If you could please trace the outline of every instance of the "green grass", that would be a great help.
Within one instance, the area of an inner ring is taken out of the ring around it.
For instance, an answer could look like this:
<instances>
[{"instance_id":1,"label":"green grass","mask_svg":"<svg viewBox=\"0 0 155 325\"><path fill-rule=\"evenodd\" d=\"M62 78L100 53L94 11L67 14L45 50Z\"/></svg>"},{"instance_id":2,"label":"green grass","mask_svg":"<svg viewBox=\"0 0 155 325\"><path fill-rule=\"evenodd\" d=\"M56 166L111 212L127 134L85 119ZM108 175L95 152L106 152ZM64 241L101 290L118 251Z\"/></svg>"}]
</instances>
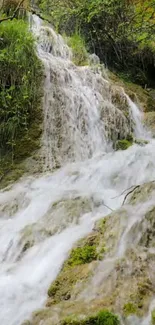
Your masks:
<instances>
[{"instance_id":1,"label":"green grass","mask_svg":"<svg viewBox=\"0 0 155 325\"><path fill-rule=\"evenodd\" d=\"M73 61L76 65L81 66L89 65L88 64L88 56L84 40L80 35L76 33L77 34L73 34L71 37L67 38L68 45L72 48L73 57Z\"/></svg>"}]
</instances>

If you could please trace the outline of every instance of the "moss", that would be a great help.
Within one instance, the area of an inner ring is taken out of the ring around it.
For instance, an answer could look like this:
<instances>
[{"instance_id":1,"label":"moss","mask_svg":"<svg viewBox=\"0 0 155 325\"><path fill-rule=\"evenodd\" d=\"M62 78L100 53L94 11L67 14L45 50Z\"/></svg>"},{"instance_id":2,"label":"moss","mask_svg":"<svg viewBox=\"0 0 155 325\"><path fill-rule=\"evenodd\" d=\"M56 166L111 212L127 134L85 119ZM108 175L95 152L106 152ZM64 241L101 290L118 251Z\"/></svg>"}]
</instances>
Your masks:
<instances>
[{"instance_id":1,"label":"moss","mask_svg":"<svg viewBox=\"0 0 155 325\"><path fill-rule=\"evenodd\" d=\"M134 307L135 311L136 314L140 316L144 316L143 315L145 311L147 300L148 302L153 293L153 289L152 284L149 279L144 277L141 282L140 280L137 284L137 289L134 293L130 295L130 299L132 300L132 303Z\"/></svg>"},{"instance_id":2,"label":"moss","mask_svg":"<svg viewBox=\"0 0 155 325\"><path fill-rule=\"evenodd\" d=\"M104 218L100 220L96 223L96 228L94 229L97 229L102 235L105 231L106 222L106 218Z\"/></svg>"},{"instance_id":3,"label":"moss","mask_svg":"<svg viewBox=\"0 0 155 325\"><path fill-rule=\"evenodd\" d=\"M155 311L154 309L151 313L151 325L155 325Z\"/></svg>"},{"instance_id":4,"label":"moss","mask_svg":"<svg viewBox=\"0 0 155 325\"><path fill-rule=\"evenodd\" d=\"M140 104L140 106L142 106L144 111L146 112L155 111L155 108L154 101L149 91L145 89L144 89L139 85L128 80L122 75L117 75L109 71L109 76L111 80L115 82L115 84L123 87L126 93L131 99L133 101Z\"/></svg>"},{"instance_id":5,"label":"moss","mask_svg":"<svg viewBox=\"0 0 155 325\"><path fill-rule=\"evenodd\" d=\"M73 289L76 284L82 285L83 287L83 284L89 276L90 276L91 272L89 268L89 264L85 264L83 265L77 265L74 267L70 267L68 268L64 267L60 273L57 278L51 285L49 288L48 293L48 297L49 295L50 299L47 303L48 307L53 304L57 303L64 300L68 300L70 299L72 295L74 290Z\"/></svg>"},{"instance_id":6,"label":"moss","mask_svg":"<svg viewBox=\"0 0 155 325\"><path fill-rule=\"evenodd\" d=\"M85 247L78 247L72 250L70 257L68 260L67 264L71 266L79 265L81 264L90 263L92 261L97 259L96 247L88 245L83 246Z\"/></svg>"},{"instance_id":7,"label":"moss","mask_svg":"<svg viewBox=\"0 0 155 325\"><path fill-rule=\"evenodd\" d=\"M86 238L79 241L76 247L72 249L68 259L64 264L60 273L54 282L50 286L48 291L48 295L50 298L47 303L48 307L53 304L57 303L63 300L69 300L73 296L75 297L76 295L86 283L89 277L91 276L93 268L94 268L98 260L103 260L106 250L103 233L106 221L104 219L99 221L100 226L97 225L98 230L95 231Z\"/></svg>"},{"instance_id":8,"label":"moss","mask_svg":"<svg viewBox=\"0 0 155 325\"><path fill-rule=\"evenodd\" d=\"M106 310L103 310L98 313L98 314L92 316L86 317L88 318L78 320L71 317L66 319L61 322L61 325L119 325L120 323L120 322L117 316L110 312Z\"/></svg>"},{"instance_id":9,"label":"moss","mask_svg":"<svg viewBox=\"0 0 155 325\"><path fill-rule=\"evenodd\" d=\"M125 316L129 316L130 315L138 313L137 312L137 308L133 303L129 302L130 303L126 303L123 308L123 312Z\"/></svg>"},{"instance_id":10,"label":"moss","mask_svg":"<svg viewBox=\"0 0 155 325\"><path fill-rule=\"evenodd\" d=\"M129 148L132 144L132 142L127 140L128 139L124 139L122 140L118 140L116 143L116 150L125 150Z\"/></svg>"},{"instance_id":11,"label":"moss","mask_svg":"<svg viewBox=\"0 0 155 325\"><path fill-rule=\"evenodd\" d=\"M137 139L136 138L134 142L139 145L142 146L144 146L149 143L147 140Z\"/></svg>"}]
</instances>

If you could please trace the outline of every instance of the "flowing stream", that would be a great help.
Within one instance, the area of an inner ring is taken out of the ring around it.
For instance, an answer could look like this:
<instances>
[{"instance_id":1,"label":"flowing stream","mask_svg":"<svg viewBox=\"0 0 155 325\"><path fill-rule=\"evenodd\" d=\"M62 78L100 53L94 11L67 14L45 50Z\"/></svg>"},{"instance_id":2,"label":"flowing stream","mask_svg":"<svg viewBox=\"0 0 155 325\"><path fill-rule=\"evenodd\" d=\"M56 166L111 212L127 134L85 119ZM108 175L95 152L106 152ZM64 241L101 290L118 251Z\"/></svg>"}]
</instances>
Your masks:
<instances>
[{"instance_id":1,"label":"flowing stream","mask_svg":"<svg viewBox=\"0 0 155 325\"><path fill-rule=\"evenodd\" d=\"M93 70L88 67L77 68L72 62L72 53L60 35L56 35L51 27L43 26L41 20L34 15L33 20L33 32L39 37L38 54L45 66L44 108L44 132L42 142L42 151L41 156L44 172L39 175L23 178L13 185L0 192L0 310L0 324L7 325L19 325L26 319L30 317L32 312L42 307L46 300L48 286L56 277L73 244L91 231L96 220L121 206L124 196L117 196L123 191L131 186L155 179L155 141L151 138L146 146L134 145L125 151L113 151L106 127L106 121L101 119L101 109L117 116L118 110L112 103L109 85L105 72L101 72L97 67ZM141 123L141 113L136 105L125 95L128 101L131 117L135 123L135 136L143 138L149 138ZM123 116L119 111L119 118L123 120ZM56 167L61 167L55 171L51 171Z\"/></svg>"}]
</instances>

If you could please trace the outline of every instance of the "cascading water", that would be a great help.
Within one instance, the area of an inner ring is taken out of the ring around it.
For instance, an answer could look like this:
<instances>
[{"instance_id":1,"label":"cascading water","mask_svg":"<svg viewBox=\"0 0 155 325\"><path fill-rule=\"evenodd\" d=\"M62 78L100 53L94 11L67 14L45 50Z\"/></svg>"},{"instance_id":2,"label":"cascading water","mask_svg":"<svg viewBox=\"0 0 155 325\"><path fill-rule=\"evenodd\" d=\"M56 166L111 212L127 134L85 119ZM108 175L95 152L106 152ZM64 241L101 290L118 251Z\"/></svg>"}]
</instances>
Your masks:
<instances>
[{"instance_id":1,"label":"cascading water","mask_svg":"<svg viewBox=\"0 0 155 325\"><path fill-rule=\"evenodd\" d=\"M117 124L116 118L120 120L125 133L129 131L124 125L125 121L124 115L111 101L111 87L109 81L102 77L101 71L95 71L87 67L77 68L71 61L71 52L60 36L56 35L54 31L49 27L41 25L41 21L35 16L34 20L33 31L41 40L38 50L38 54L45 66L44 113L44 130L42 148L42 153L45 172L41 175L24 178L15 184L1 192L0 201L0 259L1 263L0 276L0 323L4 325L19 325L26 319L30 317L32 312L44 304L48 287L52 280L54 280L67 256L68 252L76 241L91 231L95 221L120 206L123 200L123 196L118 196L122 191L133 185L143 183L155 178L155 159L154 140L150 140L149 144L143 147L134 145L125 151L113 152L108 136L111 131L106 128L111 119L115 130ZM140 123L140 114L137 107L128 99L133 120L135 121L135 132L137 136L142 136L142 127ZM52 173L50 171L56 166L62 166L59 170Z\"/></svg>"}]
</instances>

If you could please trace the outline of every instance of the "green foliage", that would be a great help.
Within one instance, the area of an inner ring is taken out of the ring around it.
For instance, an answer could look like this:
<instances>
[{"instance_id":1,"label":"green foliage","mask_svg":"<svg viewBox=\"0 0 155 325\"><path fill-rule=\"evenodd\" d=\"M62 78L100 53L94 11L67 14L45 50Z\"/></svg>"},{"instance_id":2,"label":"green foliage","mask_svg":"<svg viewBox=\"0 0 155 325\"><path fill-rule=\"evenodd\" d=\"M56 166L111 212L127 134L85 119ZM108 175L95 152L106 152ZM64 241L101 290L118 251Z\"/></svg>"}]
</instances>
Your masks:
<instances>
[{"instance_id":1,"label":"green foliage","mask_svg":"<svg viewBox=\"0 0 155 325\"><path fill-rule=\"evenodd\" d=\"M125 150L129 148L132 144L132 142L127 140L128 139L124 139L122 140L118 140L116 143L116 150Z\"/></svg>"},{"instance_id":2,"label":"green foliage","mask_svg":"<svg viewBox=\"0 0 155 325\"><path fill-rule=\"evenodd\" d=\"M68 39L68 45L72 48L73 56L73 62L77 65L81 66L86 65L88 65L88 56L84 40L79 34L75 33L70 37Z\"/></svg>"},{"instance_id":3,"label":"green foliage","mask_svg":"<svg viewBox=\"0 0 155 325\"><path fill-rule=\"evenodd\" d=\"M154 0L136 0L91 0L87 1L79 0L38 0L41 10L51 15L52 20L55 24L56 28L61 32L65 32L69 35L74 34L78 29L84 37L88 46L89 50L95 52L105 64L114 70L120 71L128 75L128 78L143 85L147 83L155 83L154 77L155 73L154 63L155 59L155 45L154 41L155 23L155 5Z\"/></svg>"},{"instance_id":4,"label":"green foliage","mask_svg":"<svg viewBox=\"0 0 155 325\"><path fill-rule=\"evenodd\" d=\"M69 318L62 321L61 325L119 325L120 323L120 322L117 316L110 312L106 310L102 310L97 314L93 316L88 317L88 318L77 320L73 318Z\"/></svg>"},{"instance_id":5,"label":"green foliage","mask_svg":"<svg viewBox=\"0 0 155 325\"><path fill-rule=\"evenodd\" d=\"M129 316L130 315L138 313L137 312L137 308L133 303L129 302L130 303L125 304L123 308L123 312L125 316Z\"/></svg>"},{"instance_id":6,"label":"green foliage","mask_svg":"<svg viewBox=\"0 0 155 325\"><path fill-rule=\"evenodd\" d=\"M89 263L92 261L97 259L96 246L92 245L93 246L87 245L85 245L81 247L77 247L72 250L69 258L67 262L67 263L69 266L73 266L82 264Z\"/></svg>"},{"instance_id":7,"label":"green foliage","mask_svg":"<svg viewBox=\"0 0 155 325\"><path fill-rule=\"evenodd\" d=\"M42 93L41 89L42 83L42 67L35 51L35 40L30 32L26 23L21 20L15 20L4 22L0 24L0 148L1 158L11 153L12 161L18 156L17 151L18 151L17 142L19 147L22 139L28 144L31 140L36 138L36 134L32 135L33 131L31 126L37 123L36 133L40 137L40 129L38 132L37 129L39 126L38 122L41 120L41 115L40 104ZM28 149L25 148L26 151L30 151ZM23 156L27 156L26 152ZM20 153L22 157L22 151Z\"/></svg>"}]
</instances>

